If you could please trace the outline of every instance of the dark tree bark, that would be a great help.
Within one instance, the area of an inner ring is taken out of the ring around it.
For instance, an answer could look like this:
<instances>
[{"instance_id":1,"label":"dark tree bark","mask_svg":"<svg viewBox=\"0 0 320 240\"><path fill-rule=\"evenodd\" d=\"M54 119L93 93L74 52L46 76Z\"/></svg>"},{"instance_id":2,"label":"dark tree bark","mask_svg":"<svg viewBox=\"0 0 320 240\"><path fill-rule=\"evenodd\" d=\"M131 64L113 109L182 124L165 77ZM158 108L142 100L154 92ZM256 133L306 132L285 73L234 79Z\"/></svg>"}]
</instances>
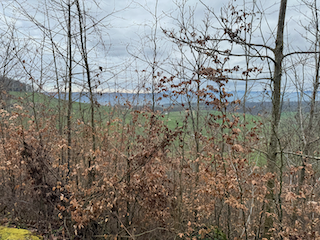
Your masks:
<instances>
[{"instance_id":1,"label":"dark tree bark","mask_svg":"<svg viewBox=\"0 0 320 240\"><path fill-rule=\"evenodd\" d=\"M274 51L275 60L274 65L274 72L272 82L273 86L272 93L272 109L271 130L271 134L268 146L268 154L267 171L276 174L276 169L278 148L279 142L278 131L281 113L281 89L282 69L283 57L284 59L283 50L283 39L285 19L287 3L287 0L281 0L280 7L277 29L276 45ZM272 178L267 182L268 192L266 196L267 201L266 211L270 214L266 214L265 222L264 227L264 234L266 238L270 238L269 230L273 227L273 222L274 218L271 214L272 212L273 214L275 197L274 190L275 184L275 180L276 179Z\"/></svg>"}]
</instances>

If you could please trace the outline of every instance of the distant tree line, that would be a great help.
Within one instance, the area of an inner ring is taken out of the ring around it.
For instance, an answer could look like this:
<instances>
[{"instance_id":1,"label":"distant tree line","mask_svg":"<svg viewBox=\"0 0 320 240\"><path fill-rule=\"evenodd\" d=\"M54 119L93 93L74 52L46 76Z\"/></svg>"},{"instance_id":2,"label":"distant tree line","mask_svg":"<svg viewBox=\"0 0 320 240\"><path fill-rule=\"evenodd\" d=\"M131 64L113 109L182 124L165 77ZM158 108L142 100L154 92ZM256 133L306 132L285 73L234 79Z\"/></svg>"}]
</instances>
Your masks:
<instances>
[{"instance_id":1,"label":"distant tree line","mask_svg":"<svg viewBox=\"0 0 320 240\"><path fill-rule=\"evenodd\" d=\"M13 91L28 92L32 90L31 86L25 83L23 83L17 80L3 76L0 76L0 90L2 91L11 92L9 91Z\"/></svg>"}]
</instances>

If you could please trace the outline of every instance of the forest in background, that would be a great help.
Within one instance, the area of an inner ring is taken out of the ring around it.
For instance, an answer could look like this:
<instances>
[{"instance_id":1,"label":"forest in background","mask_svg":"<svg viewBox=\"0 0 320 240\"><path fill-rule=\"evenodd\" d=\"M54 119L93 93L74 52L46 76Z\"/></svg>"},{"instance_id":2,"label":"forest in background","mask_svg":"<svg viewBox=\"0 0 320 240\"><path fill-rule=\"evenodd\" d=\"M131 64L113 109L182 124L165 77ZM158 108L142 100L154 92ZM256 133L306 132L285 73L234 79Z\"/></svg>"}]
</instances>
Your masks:
<instances>
[{"instance_id":1,"label":"forest in background","mask_svg":"<svg viewBox=\"0 0 320 240\"><path fill-rule=\"evenodd\" d=\"M114 10L103 16L93 14L92 6L100 4L95 1L70 0L46 1L36 9L42 18L32 14L33 6L23 1L16 0L2 6L1 20L5 27L1 31L0 68L1 72L0 147L0 221L3 225L34 229L46 239L290 239L320 239L319 142L320 138L318 97L320 64L319 11L316 0L303 0L296 3L308 13L300 12L305 21L298 22L305 31L299 34L306 43L296 47L286 29L289 24L287 0L282 0L277 5L276 23L273 28L265 24L274 21L263 7L263 2L231 1L218 11L199 1L206 8L201 24L195 23L196 6L189 6L187 1L176 1L176 15L170 14L173 25L167 29L161 26L162 13L157 12L158 0L154 9L146 9L153 19L148 32L134 52L128 47L128 52L135 60L109 68L97 56L102 53L108 58L108 48L103 37L109 28L103 22L119 10ZM120 104L100 104L96 96L103 94L106 84L130 66L136 66L139 61L145 64L143 69L134 69L130 79L130 86L136 84L135 89L123 85L122 92L147 93L151 96L145 103L138 104L136 99L125 99L126 94L113 96ZM40 37L22 37L18 20L5 14L12 7L18 15L42 33ZM257 81L269 100L252 105L249 95ZM230 99L229 82L241 82L245 92L240 99ZM295 89L297 100L285 111L285 107L290 105L284 98L289 82ZM169 56L163 57L163 41L173 44ZM88 102L75 101L71 96L76 92L86 95ZM161 98L168 99L169 104L161 106Z\"/></svg>"}]
</instances>

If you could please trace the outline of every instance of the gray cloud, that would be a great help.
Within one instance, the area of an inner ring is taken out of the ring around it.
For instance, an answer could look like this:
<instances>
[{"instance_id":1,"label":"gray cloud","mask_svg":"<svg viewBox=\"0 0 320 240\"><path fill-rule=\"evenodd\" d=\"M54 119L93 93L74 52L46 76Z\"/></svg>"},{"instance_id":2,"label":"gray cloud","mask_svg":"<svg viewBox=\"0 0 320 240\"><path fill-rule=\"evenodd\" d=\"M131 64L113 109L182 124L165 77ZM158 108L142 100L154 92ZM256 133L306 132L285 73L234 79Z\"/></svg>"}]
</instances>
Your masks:
<instances>
[{"instance_id":1,"label":"gray cloud","mask_svg":"<svg viewBox=\"0 0 320 240\"><path fill-rule=\"evenodd\" d=\"M137 0L134 2L122 0L120 1L100 1L97 7L89 1L85 2L89 14L100 20L106 16L108 16L100 23L104 26L99 33L100 35L93 34L89 40L88 48L94 48L90 53L90 59L94 68L101 66L108 71L122 66L126 69L116 71L121 72L138 69L146 69L147 65L145 61L140 61L136 58L132 68L128 68L128 63L134 61L134 58L128 53L127 49L136 54L142 59L148 60L152 59L153 49L152 43L148 42L154 27L154 18L155 0ZM21 2L18 0L17 2L11 1L3 2L3 7L0 11L0 24L5 27L7 23L14 23L19 31L17 36L21 38L29 38L36 42L40 42L43 37L43 35L39 28L22 16L17 9L24 7L27 13L41 23L45 24L43 8L43 1L31 0L25 2L20 6L16 4ZM170 30L174 29L178 30L175 20L179 13L178 5L172 0L163 0L158 3L157 13L159 17L157 41L157 45L159 53L157 61L162 63L165 62L164 67L170 71L168 56L179 58L176 52L171 49L176 46L170 43L170 40L164 36L160 27ZM298 24L305 22L305 17L301 12L309 16L307 8L303 7L299 1L290 1L288 8L286 30L287 42L292 48L296 49L307 50L308 46L307 41L300 35L306 31ZM257 43L262 43L261 33L269 45L274 46L274 39L270 36L276 29L278 13L279 1L273 1L261 0L255 10L263 10L264 14L262 15L261 26L262 32L259 28L254 34L253 41ZM186 11L188 12L190 8L196 7L194 13L194 23L199 31L203 26L203 20L206 15L207 6L219 16L221 7L228 2L221 1L203 0L204 5L198 0L190 0L186 2ZM66 30L53 18L51 18L51 26L55 26L55 40L61 48L66 47L66 38L62 35ZM210 31L210 35L214 35L214 28L220 25L213 17L211 22ZM238 58L232 60L229 64L239 65L243 65L243 59ZM50 13L54 16L60 16L59 21L64 24L64 18L59 11ZM118 81L127 77L117 73ZM243 82L238 82L236 88L243 88ZM238 9L242 8L242 2L236 1L235 4L239 4ZM100 46L98 41L103 41L105 49ZM258 18L253 26L256 27L259 22ZM50 52L49 47L46 51L49 56ZM259 88L255 84L254 89ZM110 78L112 74L105 77ZM132 78L132 83L136 80ZM52 11L56 9L48 9Z\"/></svg>"}]
</instances>

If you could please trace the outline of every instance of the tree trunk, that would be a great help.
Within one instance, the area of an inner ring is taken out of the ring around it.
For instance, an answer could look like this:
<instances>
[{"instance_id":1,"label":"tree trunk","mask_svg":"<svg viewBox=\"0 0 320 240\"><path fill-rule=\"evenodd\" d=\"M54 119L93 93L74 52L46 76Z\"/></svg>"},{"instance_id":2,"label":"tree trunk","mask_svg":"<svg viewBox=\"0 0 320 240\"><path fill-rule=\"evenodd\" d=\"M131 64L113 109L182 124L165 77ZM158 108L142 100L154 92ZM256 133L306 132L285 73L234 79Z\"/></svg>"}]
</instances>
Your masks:
<instances>
[{"instance_id":1,"label":"tree trunk","mask_svg":"<svg viewBox=\"0 0 320 240\"><path fill-rule=\"evenodd\" d=\"M71 135L71 124L72 104L72 41L71 36L72 38L71 31L71 1L69 0L68 7L68 56L69 60L68 71L68 104L67 123L67 139L68 145L67 154L67 158L68 176L70 172L71 147L72 138Z\"/></svg>"},{"instance_id":2,"label":"tree trunk","mask_svg":"<svg viewBox=\"0 0 320 240\"><path fill-rule=\"evenodd\" d=\"M89 91L91 119L91 125L92 151L95 152L96 150L96 145L95 120L94 105L95 105L93 93L92 81L90 71L88 56L88 53L86 45L86 35L84 23L84 16L81 11L79 0L75 1L77 7L79 23L80 34L81 50L82 58L84 62L85 69L87 80ZM90 186L94 180L95 176L94 170L90 170L89 173L88 185ZM94 159L89 159L88 164L89 170L94 164Z\"/></svg>"},{"instance_id":3,"label":"tree trunk","mask_svg":"<svg viewBox=\"0 0 320 240\"><path fill-rule=\"evenodd\" d=\"M281 84L282 72L283 50L283 36L285 19L287 0L281 0L280 7L278 22L278 27L277 31L276 44L274 51L275 56L274 69L273 81L272 98L272 108L271 131L271 136L269 142L268 151L268 155L267 170L275 175L276 173L276 166L278 147L278 143L279 139L278 134L278 129L280 120L281 110ZM268 192L266 196L267 202L266 210L267 212L265 220L264 229L264 237L270 239L271 236L269 231L273 226L274 216L269 214L273 214L275 196L274 193L275 181L274 177L269 180L267 184Z\"/></svg>"}]
</instances>

